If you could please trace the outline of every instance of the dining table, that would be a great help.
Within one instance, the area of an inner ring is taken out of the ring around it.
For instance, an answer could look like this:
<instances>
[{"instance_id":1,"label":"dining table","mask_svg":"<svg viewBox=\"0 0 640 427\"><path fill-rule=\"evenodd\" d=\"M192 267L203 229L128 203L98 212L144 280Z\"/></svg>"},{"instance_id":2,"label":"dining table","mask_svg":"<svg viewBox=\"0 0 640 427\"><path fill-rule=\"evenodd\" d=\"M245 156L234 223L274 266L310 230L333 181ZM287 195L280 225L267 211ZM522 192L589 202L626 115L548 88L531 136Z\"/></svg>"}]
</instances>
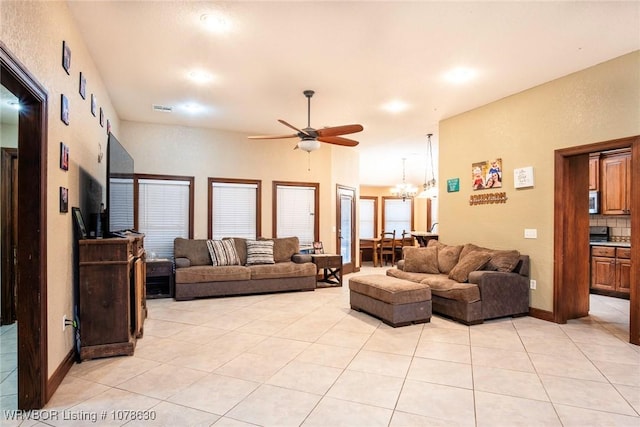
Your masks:
<instances>
[{"instance_id":1,"label":"dining table","mask_svg":"<svg viewBox=\"0 0 640 427\"><path fill-rule=\"evenodd\" d=\"M429 240L438 240L439 237L437 233L435 233L424 231L412 231L411 234L417 240L420 247L424 247L427 246Z\"/></svg>"}]
</instances>

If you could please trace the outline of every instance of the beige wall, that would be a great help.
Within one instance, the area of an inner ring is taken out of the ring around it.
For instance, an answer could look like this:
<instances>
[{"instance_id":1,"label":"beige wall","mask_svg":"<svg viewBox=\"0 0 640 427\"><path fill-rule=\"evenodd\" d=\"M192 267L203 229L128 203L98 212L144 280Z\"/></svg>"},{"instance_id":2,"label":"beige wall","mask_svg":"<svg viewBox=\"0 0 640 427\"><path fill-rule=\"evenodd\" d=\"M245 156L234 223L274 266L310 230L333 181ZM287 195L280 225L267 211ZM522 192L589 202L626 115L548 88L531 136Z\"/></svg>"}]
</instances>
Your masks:
<instances>
[{"instance_id":1,"label":"beige wall","mask_svg":"<svg viewBox=\"0 0 640 427\"><path fill-rule=\"evenodd\" d=\"M113 129L117 131L119 123L100 76L67 8L66 2L2 2L0 18L0 39L48 92L47 213L47 265L48 359L50 376L73 347L72 329L68 328L64 333L61 326L63 313L72 318L73 248L71 213L59 213L59 186L69 188L69 207L77 206L79 198L78 172L81 167L104 183L106 170L105 162L97 163L99 144L104 147L107 139L106 128L100 126L97 118L90 114L90 93L96 93L99 107L103 108L106 118L110 119ZM69 170L65 172L59 168L59 145L61 141L70 147L70 161ZM70 76L62 69L62 40L68 41L72 52ZM68 97L70 105L70 125L66 126L60 119L60 99L62 93ZM83 101L78 92L80 70L87 77L87 99Z\"/></svg>"},{"instance_id":2,"label":"beige wall","mask_svg":"<svg viewBox=\"0 0 640 427\"><path fill-rule=\"evenodd\" d=\"M537 290L531 292L530 306L540 309L553 311L553 270L554 150L640 134L640 51L632 53L567 76L440 122L439 193L440 240L449 244L471 242L484 246L503 249L514 248L531 256L532 278L537 280ZM470 194L491 193L491 190L471 191L471 163L502 157L503 165L503 188L499 191L506 191L509 200L504 204L469 206ZM513 169L533 165L536 185L532 188L514 190ZM446 193L446 179L460 177L460 192ZM524 228L537 228L538 239L523 239Z\"/></svg>"},{"instance_id":3,"label":"beige wall","mask_svg":"<svg viewBox=\"0 0 640 427\"><path fill-rule=\"evenodd\" d=\"M258 179L262 181L262 236L272 236L272 181L281 181L319 183L320 193L320 238L327 252L336 250L336 218L335 214L336 184L357 188L358 178L358 157L356 151L348 148L322 144L320 149L309 154L300 150L292 150L298 140L293 139L285 140L262 141L248 140L245 134L209 129L169 126L123 121L121 135L116 135L135 160L135 173L195 176L194 238L207 238L208 189L207 184L208 177L225 178Z\"/></svg>"}]
</instances>

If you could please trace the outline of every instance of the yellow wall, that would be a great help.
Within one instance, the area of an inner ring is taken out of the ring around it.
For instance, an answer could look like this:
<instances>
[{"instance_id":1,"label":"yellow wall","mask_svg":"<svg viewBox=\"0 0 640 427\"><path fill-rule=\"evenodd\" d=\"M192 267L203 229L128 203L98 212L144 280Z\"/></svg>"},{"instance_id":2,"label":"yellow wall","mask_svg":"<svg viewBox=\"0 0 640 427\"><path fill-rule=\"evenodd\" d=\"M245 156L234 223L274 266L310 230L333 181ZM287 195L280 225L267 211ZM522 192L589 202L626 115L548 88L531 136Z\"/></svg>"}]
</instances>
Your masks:
<instances>
[{"instance_id":1,"label":"yellow wall","mask_svg":"<svg viewBox=\"0 0 640 427\"><path fill-rule=\"evenodd\" d=\"M531 278L537 280L537 290L531 291L530 306L551 312L553 308L554 172L554 150L640 134L640 52L637 51L500 100L469 112L445 120L440 123L439 191L440 240L450 245L469 242L488 247L502 249L514 248L531 257ZM471 191L471 163L502 157L503 165L503 187L500 191L506 191L508 199L506 204L469 206L469 195L491 193L491 190ZM513 169L532 165L535 176L535 187L514 190ZM460 178L460 192L446 193L446 179ZM524 228L537 228L538 239L523 239Z\"/></svg>"}]
</instances>

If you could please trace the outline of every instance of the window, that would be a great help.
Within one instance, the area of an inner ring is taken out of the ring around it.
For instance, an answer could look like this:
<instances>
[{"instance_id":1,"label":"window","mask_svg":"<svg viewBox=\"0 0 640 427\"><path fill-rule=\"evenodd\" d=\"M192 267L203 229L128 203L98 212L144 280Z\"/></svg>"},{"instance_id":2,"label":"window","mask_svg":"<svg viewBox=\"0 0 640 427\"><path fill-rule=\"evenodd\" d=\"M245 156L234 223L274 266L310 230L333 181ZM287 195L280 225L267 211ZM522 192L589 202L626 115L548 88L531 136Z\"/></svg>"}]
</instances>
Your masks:
<instances>
[{"instance_id":1,"label":"window","mask_svg":"<svg viewBox=\"0 0 640 427\"><path fill-rule=\"evenodd\" d=\"M261 181L209 178L209 237L213 239L221 239L227 237L235 237L251 239L256 239L260 234L260 197Z\"/></svg>"},{"instance_id":2,"label":"window","mask_svg":"<svg viewBox=\"0 0 640 427\"><path fill-rule=\"evenodd\" d=\"M391 232L395 230L397 236L401 236L403 231L410 232L413 228L413 199L408 199L404 201L400 198L386 197L382 197L383 207L383 230L386 232Z\"/></svg>"},{"instance_id":3,"label":"window","mask_svg":"<svg viewBox=\"0 0 640 427\"><path fill-rule=\"evenodd\" d=\"M174 241L176 237L192 238L193 232L192 222L193 216L193 177L178 177L143 175L136 175L137 190L138 198L137 209L138 231L145 234L144 244L147 254L155 253L158 258L172 258Z\"/></svg>"},{"instance_id":4,"label":"window","mask_svg":"<svg viewBox=\"0 0 640 427\"><path fill-rule=\"evenodd\" d=\"M274 237L289 237L294 236L298 237L300 248L311 248L314 241L319 241L319 222L317 213L319 204L318 194L319 184L296 184L280 182L273 182L274 194L274 208L275 212Z\"/></svg>"},{"instance_id":5,"label":"window","mask_svg":"<svg viewBox=\"0 0 640 427\"><path fill-rule=\"evenodd\" d=\"M359 202L359 228L360 238L368 239L369 238L373 238L377 236L377 197L361 196Z\"/></svg>"}]
</instances>

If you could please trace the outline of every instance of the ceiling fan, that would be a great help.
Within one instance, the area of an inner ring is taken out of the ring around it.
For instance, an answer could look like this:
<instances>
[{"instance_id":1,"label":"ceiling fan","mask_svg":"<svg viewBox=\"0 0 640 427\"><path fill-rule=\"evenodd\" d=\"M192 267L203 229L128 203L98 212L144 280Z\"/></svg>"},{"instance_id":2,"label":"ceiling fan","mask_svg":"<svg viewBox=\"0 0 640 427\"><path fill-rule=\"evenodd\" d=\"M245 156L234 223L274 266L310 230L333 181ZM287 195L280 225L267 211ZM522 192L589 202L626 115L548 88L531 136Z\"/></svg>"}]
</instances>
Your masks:
<instances>
[{"instance_id":1,"label":"ceiling fan","mask_svg":"<svg viewBox=\"0 0 640 427\"><path fill-rule=\"evenodd\" d=\"M357 146L359 142L354 140L339 136L359 132L363 130L363 126L359 124L343 125L341 126L327 127L320 129L315 129L310 126L310 101L315 92L312 90L306 90L302 92L308 100L308 123L306 128L300 129L279 118L278 122L296 131L294 134L249 136L248 139L278 139L299 137L300 140L294 149L299 148L308 152L314 151L320 148L320 141L331 144L352 147Z\"/></svg>"}]
</instances>

